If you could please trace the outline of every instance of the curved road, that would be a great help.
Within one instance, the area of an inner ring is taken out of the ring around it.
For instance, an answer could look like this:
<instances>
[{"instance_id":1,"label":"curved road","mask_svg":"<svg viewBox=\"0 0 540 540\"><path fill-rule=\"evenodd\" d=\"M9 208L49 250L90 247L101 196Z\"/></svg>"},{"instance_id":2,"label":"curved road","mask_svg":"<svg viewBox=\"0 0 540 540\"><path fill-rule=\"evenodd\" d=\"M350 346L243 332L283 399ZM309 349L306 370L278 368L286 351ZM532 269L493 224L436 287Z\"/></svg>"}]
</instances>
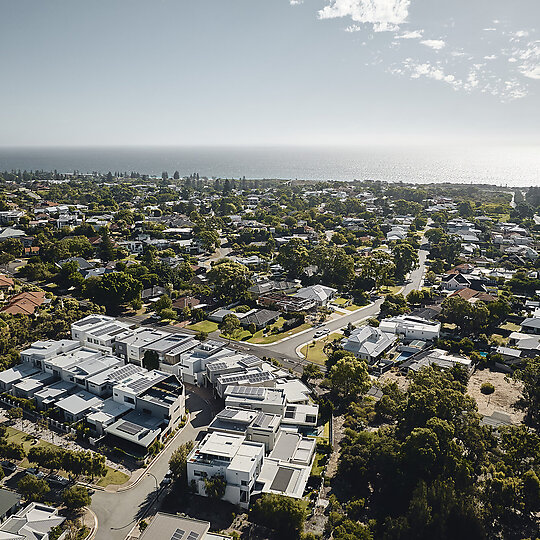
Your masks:
<instances>
[{"instance_id":1,"label":"curved road","mask_svg":"<svg viewBox=\"0 0 540 540\"><path fill-rule=\"evenodd\" d=\"M174 450L187 441L196 439L199 434L206 429L212 418L212 405L203 398L193 392L188 394L186 401L186 407L190 410L191 420L164 451L156 462L146 470L145 474L135 486L125 491L119 492L96 491L92 498L91 508L98 518L98 528L95 538L97 540L124 540L129 532L138 520L137 516L154 501L156 492L156 482L160 484L168 470L168 462Z\"/></svg>"}]
</instances>

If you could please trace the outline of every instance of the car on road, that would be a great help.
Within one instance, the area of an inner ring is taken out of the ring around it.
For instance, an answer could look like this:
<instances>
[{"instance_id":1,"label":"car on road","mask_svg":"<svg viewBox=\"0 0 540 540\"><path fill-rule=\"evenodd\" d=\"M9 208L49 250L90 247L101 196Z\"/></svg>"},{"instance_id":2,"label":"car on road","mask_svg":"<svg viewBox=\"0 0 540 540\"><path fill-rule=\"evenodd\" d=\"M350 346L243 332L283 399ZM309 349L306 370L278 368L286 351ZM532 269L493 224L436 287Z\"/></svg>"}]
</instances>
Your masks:
<instances>
[{"instance_id":1,"label":"car on road","mask_svg":"<svg viewBox=\"0 0 540 540\"><path fill-rule=\"evenodd\" d=\"M314 337L321 337L330 333L331 332L327 329L322 329L315 332Z\"/></svg>"},{"instance_id":2,"label":"car on road","mask_svg":"<svg viewBox=\"0 0 540 540\"><path fill-rule=\"evenodd\" d=\"M9 461L2 461L0 464L1 467L4 471L6 475L11 474L17 471L17 465Z\"/></svg>"},{"instance_id":3,"label":"car on road","mask_svg":"<svg viewBox=\"0 0 540 540\"><path fill-rule=\"evenodd\" d=\"M152 314L145 320L148 322L159 322L161 321L161 317L156 313Z\"/></svg>"}]
</instances>

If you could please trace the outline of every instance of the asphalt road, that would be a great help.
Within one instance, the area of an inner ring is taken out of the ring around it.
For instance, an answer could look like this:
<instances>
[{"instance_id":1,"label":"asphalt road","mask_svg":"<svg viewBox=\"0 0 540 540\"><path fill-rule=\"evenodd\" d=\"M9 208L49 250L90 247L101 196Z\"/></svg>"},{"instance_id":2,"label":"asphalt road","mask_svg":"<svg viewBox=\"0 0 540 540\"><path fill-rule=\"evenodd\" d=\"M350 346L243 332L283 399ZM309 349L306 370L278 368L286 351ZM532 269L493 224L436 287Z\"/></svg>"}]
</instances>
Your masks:
<instances>
[{"instance_id":1,"label":"asphalt road","mask_svg":"<svg viewBox=\"0 0 540 540\"><path fill-rule=\"evenodd\" d=\"M174 450L187 441L196 439L206 428L213 416L212 404L208 402L202 397L192 392L187 395L186 406L190 412L191 420L152 466L148 468L144 475L134 487L122 492L116 492L96 491L92 498L91 508L98 518L98 528L95 540L124 540L133 526L140 518L141 513L155 501L156 491L156 485L160 485L168 469L168 462Z\"/></svg>"}]
</instances>

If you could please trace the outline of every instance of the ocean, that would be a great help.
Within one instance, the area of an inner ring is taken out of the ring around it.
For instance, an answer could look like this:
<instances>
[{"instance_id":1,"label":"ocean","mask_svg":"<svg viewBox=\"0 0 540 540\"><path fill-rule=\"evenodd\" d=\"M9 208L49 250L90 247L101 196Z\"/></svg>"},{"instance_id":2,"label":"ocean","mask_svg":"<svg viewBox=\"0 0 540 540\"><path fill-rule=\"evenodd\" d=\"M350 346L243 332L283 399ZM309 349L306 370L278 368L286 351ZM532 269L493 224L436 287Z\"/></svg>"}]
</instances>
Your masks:
<instances>
[{"instance_id":1,"label":"ocean","mask_svg":"<svg viewBox=\"0 0 540 540\"><path fill-rule=\"evenodd\" d=\"M513 187L540 186L540 146L446 147L378 147L137 147L92 147L0 148L0 171L16 169L37 170L56 170L62 173L77 171L83 173L117 171L134 171L150 175L159 175L166 170L171 176L177 169L182 176L197 172L202 176L226 178L239 178L243 176L252 179L271 178L313 180L375 180L411 183L443 183L486 184Z\"/></svg>"}]
</instances>

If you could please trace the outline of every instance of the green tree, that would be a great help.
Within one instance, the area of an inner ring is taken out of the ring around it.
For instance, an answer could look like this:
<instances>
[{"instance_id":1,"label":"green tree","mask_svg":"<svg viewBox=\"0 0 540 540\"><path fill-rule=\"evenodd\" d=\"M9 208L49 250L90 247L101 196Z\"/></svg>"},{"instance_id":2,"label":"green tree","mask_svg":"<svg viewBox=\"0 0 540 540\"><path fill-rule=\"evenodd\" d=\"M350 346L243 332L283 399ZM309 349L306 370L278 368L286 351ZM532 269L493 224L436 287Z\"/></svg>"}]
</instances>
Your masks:
<instances>
[{"instance_id":1,"label":"green tree","mask_svg":"<svg viewBox=\"0 0 540 540\"><path fill-rule=\"evenodd\" d=\"M156 351L152 350L146 350L143 357L142 364L144 368L148 370L152 370L159 369L159 355Z\"/></svg>"},{"instance_id":2,"label":"green tree","mask_svg":"<svg viewBox=\"0 0 540 540\"><path fill-rule=\"evenodd\" d=\"M418 264L418 255L416 250L408 242L398 242L392 249L392 254L394 258L395 266L395 272L396 278L400 280L405 278L406 274L413 270Z\"/></svg>"},{"instance_id":3,"label":"green tree","mask_svg":"<svg viewBox=\"0 0 540 540\"><path fill-rule=\"evenodd\" d=\"M370 385L370 380L365 361L349 356L340 359L330 370L329 379L332 390L338 395L347 400L355 399L358 395L367 391Z\"/></svg>"},{"instance_id":4,"label":"green tree","mask_svg":"<svg viewBox=\"0 0 540 540\"><path fill-rule=\"evenodd\" d=\"M307 243L299 238L294 238L280 247L277 258L277 262L284 268L291 277L298 277L303 273L304 269L308 266L310 259Z\"/></svg>"},{"instance_id":5,"label":"green tree","mask_svg":"<svg viewBox=\"0 0 540 540\"><path fill-rule=\"evenodd\" d=\"M32 475L27 475L18 482L17 487L20 494L25 498L27 502L37 502L42 501L45 496L49 493L50 489L46 481L38 478Z\"/></svg>"},{"instance_id":6,"label":"green tree","mask_svg":"<svg viewBox=\"0 0 540 540\"><path fill-rule=\"evenodd\" d=\"M91 504L91 497L87 488L79 485L75 485L64 490L62 494L62 499L64 504L69 511L74 512L81 510L82 508Z\"/></svg>"},{"instance_id":7,"label":"green tree","mask_svg":"<svg viewBox=\"0 0 540 540\"><path fill-rule=\"evenodd\" d=\"M114 260L115 256L115 249L114 244L110 236L108 227L103 227L101 233L101 242L99 246L99 254L102 261L107 262Z\"/></svg>"},{"instance_id":8,"label":"green tree","mask_svg":"<svg viewBox=\"0 0 540 540\"><path fill-rule=\"evenodd\" d=\"M228 259L221 259L215 263L207 275L209 280L214 285L214 292L219 301L227 303L246 299L248 289L251 285L251 273L247 267L239 263L231 261Z\"/></svg>"},{"instance_id":9,"label":"green tree","mask_svg":"<svg viewBox=\"0 0 540 540\"><path fill-rule=\"evenodd\" d=\"M229 338L233 337L236 332L240 329L240 322L237 316L233 314L229 314L224 317L220 326L222 334L229 337Z\"/></svg>"},{"instance_id":10,"label":"green tree","mask_svg":"<svg viewBox=\"0 0 540 540\"><path fill-rule=\"evenodd\" d=\"M205 492L208 497L212 499L221 499L225 494L227 483L224 476L220 475L213 475L215 476L205 478L204 482L205 486Z\"/></svg>"},{"instance_id":11,"label":"green tree","mask_svg":"<svg viewBox=\"0 0 540 540\"><path fill-rule=\"evenodd\" d=\"M174 480L180 484L185 482L187 478L187 460L188 456L192 450L194 445L193 441L188 441L174 451L169 461L169 468L172 474Z\"/></svg>"},{"instance_id":12,"label":"green tree","mask_svg":"<svg viewBox=\"0 0 540 540\"><path fill-rule=\"evenodd\" d=\"M172 308L172 302L171 298L167 295L162 295L154 304L154 308L157 313L164 309L168 309Z\"/></svg>"},{"instance_id":13,"label":"green tree","mask_svg":"<svg viewBox=\"0 0 540 540\"><path fill-rule=\"evenodd\" d=\"M275 494L269 494L265 493L259 498L255 502L250 509L250 518L253 522L270 528L275 530L287 539L298 538L302 530L304 522L306 518L306 511L303 501Z\"/></svg>"},{"instance_id":14,"label":"green tree","mask_svg":"<svg viewBox=\"0 0 540 540\"><path fill-rule=\"evenodd\" d=\"M523 389L522 394L517 403L517 407L526 412L526 419L529 424L537 429L540 428L540 355L535 358L527 361L524 368L518 370L514 373L514 377L523 383Z\"/></svg>"}]
</instances>

